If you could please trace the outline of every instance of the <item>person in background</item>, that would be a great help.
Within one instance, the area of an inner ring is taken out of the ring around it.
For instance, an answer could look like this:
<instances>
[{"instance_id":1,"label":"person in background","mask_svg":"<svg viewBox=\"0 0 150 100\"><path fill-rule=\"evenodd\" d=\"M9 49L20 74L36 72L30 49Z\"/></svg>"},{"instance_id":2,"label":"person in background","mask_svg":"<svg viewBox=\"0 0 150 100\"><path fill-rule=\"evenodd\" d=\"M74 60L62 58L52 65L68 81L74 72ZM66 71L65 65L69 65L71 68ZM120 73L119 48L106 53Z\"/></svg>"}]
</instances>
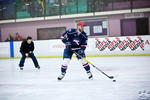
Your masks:
<instances>
[{"instance_id":1,"label":"person in background","mask_svg":"<svg viewBox=\"0 0 150 100\"><path fill-rule=\"evenodd\" d=\"M13 37L9 32L9 35L5 41L7 42L11 41L9 42L13 41Z\"/></svg>"},{"instance_id":2,"label":"person in background","mask_svg":"<svg viewBox=\"0 0 150 100\"><path fill-rule=\"evenodd\" d=\"M40 11L40 16L43 16L44 14L44 0L37 0L40 6L39 13Z\"/></svg>"},{"instance_id":3,"label":"person in background","mask_svg":"<svg viewBox=\"0 0 150 100\"><path fill-rule=\"evenodd\" d=\"M36 58L34 55L33 50L34 52L34 44L32 40L32 37L27 37L27 39L26 40L22 42L20 49L20 51L22 55L22 57L19 64L20 70L23 70L23 68L26 57L30 57L32 60L34 64L35 68L41 69L40 68L40 67Z\"/></svg>"},{"instance_id":4,"label":"person in background","mask_svg":"<svg viewBox=\"0 0 150 100\"><path fill-rule=\"evenodd\" d=\"M19 33L16 33L16 38L15 36L14 41L22 41L23 40L22 36L19 35Z\"/></svg>"}]
</instances>

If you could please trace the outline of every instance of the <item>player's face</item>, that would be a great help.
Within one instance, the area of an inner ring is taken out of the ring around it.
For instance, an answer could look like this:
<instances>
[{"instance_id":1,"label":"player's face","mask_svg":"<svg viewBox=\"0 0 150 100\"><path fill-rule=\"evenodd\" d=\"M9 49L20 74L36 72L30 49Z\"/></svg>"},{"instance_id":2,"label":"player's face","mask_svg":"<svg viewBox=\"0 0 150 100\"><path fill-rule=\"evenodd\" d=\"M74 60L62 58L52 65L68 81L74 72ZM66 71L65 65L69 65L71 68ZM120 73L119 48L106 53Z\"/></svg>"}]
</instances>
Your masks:
<instances>
[{"instance_id":1,"label":"player's face","mask_svg":"<svg viewBox=\"0 0 150 100\"><path fill-rule=\"evenodd\" d=\"M32 40L30 39L28 39L27 42L29 44L31 44Z\"/></svg>"},{"instance_id":2,"label":"player's face","mask_svg":"<svg viewBox=\"0 0 150 100\"><path fill-rule=\"evenodd\" d=\"M78 30L81 32L85 31L84 30L84 26L78 26Z\"/></svg>"}]
</instances>

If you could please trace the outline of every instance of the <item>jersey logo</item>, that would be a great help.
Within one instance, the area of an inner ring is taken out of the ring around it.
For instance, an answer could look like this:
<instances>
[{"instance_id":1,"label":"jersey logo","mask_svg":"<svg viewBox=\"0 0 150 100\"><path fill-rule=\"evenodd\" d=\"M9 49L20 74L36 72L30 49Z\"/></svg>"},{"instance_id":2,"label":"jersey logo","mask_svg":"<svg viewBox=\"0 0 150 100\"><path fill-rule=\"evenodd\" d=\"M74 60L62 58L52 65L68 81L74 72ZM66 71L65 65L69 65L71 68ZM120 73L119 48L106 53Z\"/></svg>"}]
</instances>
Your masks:
<instances>
[{"instance_id":1,"label":"jersey logo","mask_svg":"<svg viewBox=\"0 0 150 100\"><path fill-rule=\"evenodd\" d=\"M78 40L73 40L73 42L75 42L78 46L80 41Z\"/></svg>"}]
</instances>

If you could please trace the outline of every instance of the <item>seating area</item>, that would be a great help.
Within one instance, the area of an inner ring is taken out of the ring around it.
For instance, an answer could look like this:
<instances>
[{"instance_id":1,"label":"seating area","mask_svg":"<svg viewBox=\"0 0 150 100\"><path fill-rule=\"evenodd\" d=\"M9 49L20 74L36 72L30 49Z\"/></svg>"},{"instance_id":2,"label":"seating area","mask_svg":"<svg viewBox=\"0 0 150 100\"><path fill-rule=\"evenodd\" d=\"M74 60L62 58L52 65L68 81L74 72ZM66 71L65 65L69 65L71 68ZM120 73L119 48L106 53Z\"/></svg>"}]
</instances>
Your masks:
<instances>
[{"instance_id":1,"label":"seating area","mask_svg":"<svg viewBox=\"0 0 150 100\"><path fill-rule=\"evenodd\" d=\"M60 15L64 15L85 13L96 12L109 11L116 10L131 9L146 8L150 8L150 0L0 0L0 20L13 19L25 18L36 17L53 16Z\"/></svg>"},{"instance_id":2,"label":"seating area","mask_svg":"<svg viewBox=\"0 0 150 100\"><path fill-rule=\"evenodd\" d=\"M24 11L25 12L21 11L23 12L16 12L16 17L19 18L29 18L30 16L30 14L28 12Z\"/></svg>"}]
</instances>

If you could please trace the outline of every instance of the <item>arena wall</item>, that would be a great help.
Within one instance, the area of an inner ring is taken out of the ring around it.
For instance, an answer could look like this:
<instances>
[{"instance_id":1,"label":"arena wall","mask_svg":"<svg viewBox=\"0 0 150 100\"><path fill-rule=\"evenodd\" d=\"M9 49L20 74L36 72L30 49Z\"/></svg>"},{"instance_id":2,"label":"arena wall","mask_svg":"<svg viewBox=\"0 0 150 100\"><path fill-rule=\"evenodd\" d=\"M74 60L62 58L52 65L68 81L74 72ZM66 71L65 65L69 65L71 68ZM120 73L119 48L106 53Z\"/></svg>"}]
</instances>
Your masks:
<instances>
[{"instance_id":1,"label":"arena wall","mask_svg":"<svg viewBox=\"0 0 150 100\"><path fill-rule=\"evenodd\" d=\"M127 37L116 37L98 38L89 38L87 48L85 52L86 52L87 56L138 56L146 55L144 56L150 55L150 36L129 36ZM34 52L37 57L62 57L63 55L63 51L65 47L65 45L60 41L62 40L59 39L55 40L48 40L34 41L35 47L35 48ZM9 43L10 42L4 43L6 42L1 42L0 45L0 58L6 58L13 57L11 58L21 57L21 55L19 51L20 50L21 42L13 42ZM11 44L13 43L13 45Z\"/></svg>"}]
</instances>

